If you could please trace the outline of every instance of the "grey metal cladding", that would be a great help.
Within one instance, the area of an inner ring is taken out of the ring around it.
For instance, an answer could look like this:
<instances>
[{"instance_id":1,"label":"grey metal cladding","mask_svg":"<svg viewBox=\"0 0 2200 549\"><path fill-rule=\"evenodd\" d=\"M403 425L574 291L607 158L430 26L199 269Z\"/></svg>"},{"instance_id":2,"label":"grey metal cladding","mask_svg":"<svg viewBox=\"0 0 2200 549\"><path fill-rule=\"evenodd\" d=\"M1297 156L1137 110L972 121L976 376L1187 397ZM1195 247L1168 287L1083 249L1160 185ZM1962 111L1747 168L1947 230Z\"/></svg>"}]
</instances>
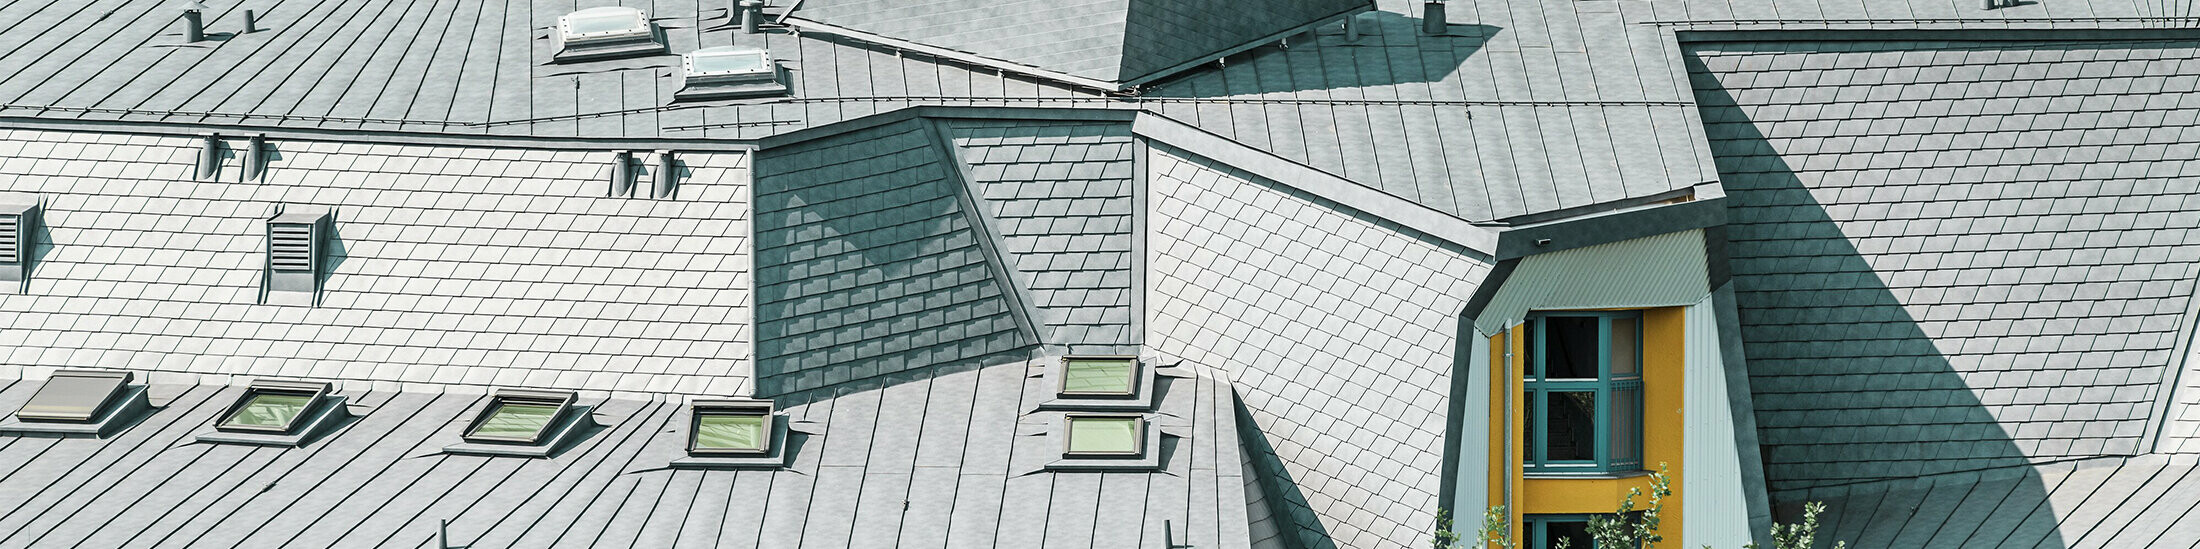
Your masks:
<instances>
[{"instance_id":1,"label":"grey metal cladding","mask_svg":"<svg viewBox=\"0 0 2200 549\"><path fill-rule=\"evenodd\" d=\"M1788 502L1775 511L1785 521L1799 516L1802 501L1821 501L1828 507L1820 519L1820 541L1847 541L1852 547L1931 547L1960 546L2039 547L2193 547L2200 534L2200 509L2190 504L2190 492L2200 489L2200 477L2192 460L2162 455L2146 455L2127 458L2106 458L2059 464L1800 490L1780 495Z\"/></svg>"},{"instance_id":2,"label":"grey metal cladding","mask_svg":"<svg viewBox=\"0 0 2200 549\"><path fill-rule=\"evenodd\" d=\"M1026 122L950 121L947 128L961 161L968 165L974 198L995 226L1004 260L1028 288L1049 344L1098 349L1113 347L1120 353L1135 345L1132 299L1135 256L1133 231L1135 168L1132 156L1133 140L1127 124L1035 124Z\"/></svg>"},{"instance_id":3,"label":"grey metal cladding","mask_svg":"<svg viewBox=\"0 0 2200 549\"><path fill-rule=\"evenodd\" d=\"M2200 262L2200 182L2185 176L2200 168L2190 129L2200 109L2200 42L1889 42L1697 44L1689 48L1692 81L1728 196L1731 264L1770 483L1777 490L2083 457L2135 454L2163 379Z\"/></svg>"},{"instance_id":4,"label":"grey metal cladding","mask_svg":"<svg viewBox=\"0 0 2200 549\"><path fill-rule=\"evenodd\" d=\"M1 545L133 547L237 546L388 547L431 543L439 520L449 519L453 542L476 547L585 547L995 546L1028 531L1036 547L1088 547L1094 538L1117 538L1155 547L1168 527L1177 540L1202 539L1201 547L1246 548L1249 542L1225 524L1185 520L1222 501L1245 501L1239 469L1217 470L1217 460L1238 461L1237 454L1210 447L1235 443L1229 384L1208 378L1184 378L1166 395L1188 437L1166 447L1168 470L1149 473L1064 473L1015 471L1007 457L1016 441L1019 396L1044 392L1044 380L1023 375L1023 364L949 367L845 385L821 398L783 403L797 430L793 466L779 470L671 470L663 465L684 453L686 407L672 397L625 394L603 402L596 412L604 429L551 460L439 454L434 446L462 425L483 395L363 392L351 404L357 420L311 445L293 449L186 443L191 432L220 413L241 388L155 385L156 399L167 406L110 439L0 438ZM1055 521L1007 522L1014 507L1111 518L1072 530ZM999 488L1009 477L1041 485L1082 484L1086 491L1056 490L1039 500L1009 499ZM934 437L968 455L1004 458L942 461L924 456ZM0 381L0 402L21 401L41 386L35 381ZM954 429L913 429L938 417L956 424Z\"/></svg>"},{"instance_id":5,"label":"grey metal cladding","mask_svg":"<svg viewBox=\"0 0 2200 549\"><path fill-rule=\"evenodd\" d=\"M1239 0L1018 0L1005 2L984 0L928 0L915 2L883 0L811 0L798 5L792 16L854 30L1106 82L1125 82L1147 77L1270 36L1370 5L1366 0L1278 0L1253 3Z\"/></svg>"},{"instance_id":6,"label":"grey metal cladding","mask_svg":"<svg viewBox=\"0 0 2200 549\"><path fill-rule=\"evenodd\" d=\"M922 120L912 120L759 152L756 187L757 383L759 397L809 390L936 365L997 360L1033 344L1019 329L1015 309L993 272L971 215L962 209L946 151L938 150Z\"/></svg>"}]
</instances>

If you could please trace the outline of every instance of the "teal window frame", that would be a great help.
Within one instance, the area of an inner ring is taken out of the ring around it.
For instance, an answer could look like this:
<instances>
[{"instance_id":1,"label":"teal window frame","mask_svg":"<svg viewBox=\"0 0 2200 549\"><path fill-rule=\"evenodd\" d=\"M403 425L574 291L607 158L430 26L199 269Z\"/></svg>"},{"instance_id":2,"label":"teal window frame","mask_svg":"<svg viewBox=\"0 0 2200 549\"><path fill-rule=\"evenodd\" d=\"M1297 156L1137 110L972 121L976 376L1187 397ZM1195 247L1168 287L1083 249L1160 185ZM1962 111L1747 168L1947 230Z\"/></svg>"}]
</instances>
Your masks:
<instances>
[{"instance_id":1,"label":"teal window frame","mask_svg":"<svg viewBox=\"0 0 2200 549\"><path fill-rule=\"evenodd\" d=\"M1532 474L1568 473L1603 474L1640 471L1643 463L1642 441L1643 405L1642 319L1639 311L1553 311L1533 313L1528 317L1531 352L1522 387L1524 405L1530 408L1527 412L1530 443L1523 454L1523 471ZM1554 318L1597 318L1597 378L1544 379L1548 333L1547 321ZM1593 460L1561 460L1548 457L1551 394L1593 391L1596 397L1595 424ZM1633 348L1622 351L1633 353L1634 373L1615 375L1613 371L1613 320L1633 319ZM1626 429L1614 429L1623 412L1631 413L1632 425ZM1616 452L1624 446L1628 451Z\"/></svg>"},{"instance_id":2,"label":"teal window frame","mask_svg":"<svg viewBox=\"0 0 2200 549\"><path fill-rule=\"evenodd\" d=\"M1553 546L1549 527L1550 523L1577 522L1586 524L1592 516L1583 514L1523 514L1523 526L1520 546L1525 549L1541 549ZM1574 549L1595 549L1597 545L1593 538L1573 540L1570 547Z\"/></svg>"}]
</instances>

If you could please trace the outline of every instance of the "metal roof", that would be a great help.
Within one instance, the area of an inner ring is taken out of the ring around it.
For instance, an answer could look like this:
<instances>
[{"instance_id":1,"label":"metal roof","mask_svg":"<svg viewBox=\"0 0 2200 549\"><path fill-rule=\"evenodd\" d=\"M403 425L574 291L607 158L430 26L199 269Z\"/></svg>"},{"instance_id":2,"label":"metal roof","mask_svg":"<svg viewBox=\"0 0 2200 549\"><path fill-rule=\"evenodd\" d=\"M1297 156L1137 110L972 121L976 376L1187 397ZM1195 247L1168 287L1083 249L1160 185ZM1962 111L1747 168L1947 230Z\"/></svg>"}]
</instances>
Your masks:
<instances>
[{"instance_id":1,"label":"metal roof","mask_svg":"<svg viewBox=\"0 0 2200 549\"><path fill-rule=\"evenodd\" d=\"M1164 377L1152 436L1164 436L1162 471L1049 473L1042 467L1061 452L1045 434L1050 412L1033 411L1052 391L1017 363L981 368L940 368L852 385L782 405L794 425L792 466L782 470L672 470L665 464L685 454L686 408L678 400L634 394L588 399L602 428L549 460L442 454L484 395L370 391L350 393L352 421L298 449L192 442L188 439L243 391L238 387L154 385L158 409L112 439L0 437L0 543L12 546L188 546L433 547L438 521L448 519L453 544L478 547L863 547L1067 547L1160 546L1165 538L1202 547L1248 547L1247 519L1232 394L1226 384L1204 377ZM9 380L0 391L0 408L20 405L41 383Z\"/></svg>"}]
</instances>

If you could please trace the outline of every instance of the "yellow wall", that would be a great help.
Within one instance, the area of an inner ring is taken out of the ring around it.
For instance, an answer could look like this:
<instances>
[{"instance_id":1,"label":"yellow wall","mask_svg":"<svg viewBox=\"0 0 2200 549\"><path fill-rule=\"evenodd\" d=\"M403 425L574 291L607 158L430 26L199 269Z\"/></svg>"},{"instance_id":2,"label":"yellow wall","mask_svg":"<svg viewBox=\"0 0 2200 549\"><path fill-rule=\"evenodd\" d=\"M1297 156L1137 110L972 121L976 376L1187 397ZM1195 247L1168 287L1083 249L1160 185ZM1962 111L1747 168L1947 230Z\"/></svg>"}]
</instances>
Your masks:
<instances>
[{"instance_id":1,"label":"yellow wall","mask_svg":"<svg viewBox=\"0 0 2200 549\"><path fill-rule=\"evenodd\" d=\"M1528 354L1521 330L1512 329L1491 338L1492 390L1490 401L1491 434L1489 463L1500 464L1489 471L1490 505L1509 506L1516 543L1519 539L1522 514L1583 514L1612 513L1631 488L1641 488L1646 496L1636 499L1638 509L1648 505L1649 476L1608 479L1560 478L1529 478L1522 473L1524 428L1519 419L1525 416L1520 396ZM1684 424L1685 308L1675 307L1643 310L1644 467L1653 469L1663 462L1669 469L1671 495L1663 501L1661 533L1669 547L1686 547L1681 535ZM1512 501L1506 501L1505 490L1508 476L1513 487ZM1506 432L1510 432L1510 446L1508 454Z\"/></svg>"}]
</instances>

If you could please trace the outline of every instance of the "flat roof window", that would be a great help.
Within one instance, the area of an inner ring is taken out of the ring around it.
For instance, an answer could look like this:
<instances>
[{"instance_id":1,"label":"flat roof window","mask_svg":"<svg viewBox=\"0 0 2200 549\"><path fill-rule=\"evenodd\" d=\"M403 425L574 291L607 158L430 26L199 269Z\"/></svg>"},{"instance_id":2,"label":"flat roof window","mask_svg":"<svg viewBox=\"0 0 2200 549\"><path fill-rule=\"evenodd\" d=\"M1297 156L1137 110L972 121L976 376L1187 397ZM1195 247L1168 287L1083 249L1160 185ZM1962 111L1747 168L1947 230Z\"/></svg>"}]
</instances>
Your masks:
<instances>
[{"instance_id":1,"label":"flat roof window","mask_svg":"<svg viewBox=\"0 0 2200 549\"><path fill-rule=\"evenodd\" d=\"M472 423L462 437L469 442L538 444L549 429L575 400L575 394L567 392L509 390L500 390L485 409Z\"/></svg>"},{"instance_id":2,"label":"flat roof window","mask_svg":"<svg viewBox=\"0 0 2200 549\"><path fill-rule=\"evenodd\" d=\"M573 12L560 18L560 28L563 39L568 42L575 42L621 38L650 32L647 16L642 10L623 7L597 7Z\"/></svg>"},{"instance_id":3,"label":"flat roof window","mask_svg":"<svg viewBox=\"0 0 2200 549\"><path fill-rule=\"evenodd\" d=\"M767 51L758 49L730 47L717 47L693 51L685 56L685 65L686 75L690 77L718 77L767 74L773 71Z\"/></svg>"},{"instance_id":4,"label":"flat roof window","mask_svg":"<svg viewBox=\"0 0 2200 549\"><path fill-rule=\"evenodd\" d=\"M260 381L254 383L229 409L216 426L216 430L273 433L290 433L318 400L330 390L326 383L267 381Z\"/></svg>"},{"instance_id":5,"label":"flat roof window","mask_svg":"<svg viewBox=\"0 0 2200 549\"><path fill-rule=\"evenodd\" d=\"M1066 417L1068 428L1065 455L1072 457L1138 457L1143 453L1145 432L1144 418L1135 415L1099 414L1071 414Z\"/></svg>"},{"instance_id":6,"label":"flat roof window","mask_svg":"<svg viewBox=\"0 0 2200 549\"><path fill-rule=\"evenodd\" d=\"M692 407L690 453L701 455L760 455L770 452L774 427L771 401L736 399L708 399L695 401Z\"/></svg>"},{"instance_id":7,"label":"flat roof window","mask_svg":"<svg viewBox=\"0 0 2200 549\"><path fill-rule=\"evenodd\" d=\"M72 422L90 422L117 397L132 378L128 372L62 370L54 373L33 397L15 414L18 419L28 421Z\"/></svg>"},{"instance_id":8,"label":"flat roof window","mask_svg":"<svg viewBox=\"0 0 2200 549\"><path fill-rule=\"evenodd\" d=\"M1085 357L1064 357L1058 395L1068 397L1093 396L1132 396L1137 392L1138 358L1129 356Z\"/></svg>"}]
</instances>

